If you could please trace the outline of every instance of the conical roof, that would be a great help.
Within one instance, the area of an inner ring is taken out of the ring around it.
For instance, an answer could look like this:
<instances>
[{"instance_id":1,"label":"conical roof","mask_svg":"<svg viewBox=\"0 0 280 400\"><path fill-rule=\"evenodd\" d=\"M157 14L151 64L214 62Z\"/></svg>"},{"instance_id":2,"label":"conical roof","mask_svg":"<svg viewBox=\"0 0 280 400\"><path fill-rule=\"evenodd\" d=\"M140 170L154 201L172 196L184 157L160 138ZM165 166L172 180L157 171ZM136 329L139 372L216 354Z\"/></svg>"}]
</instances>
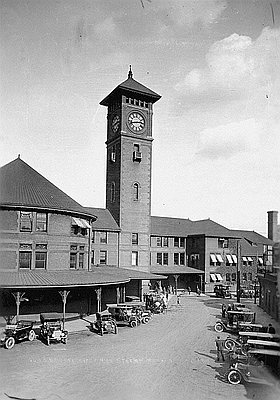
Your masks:
<instances>
[{"instance_id":1,"label":"conical roof","mask_svg":"<svg viewBox=\"0 0 280 400\"><path fill-rule=\"evenodd\" d=\"M18 157L18 158L0 168L0 206L21 207L30 207L42 209L48 209L87 216L92 216L82 206L53 184Z\"/></svg>"},{"instance_id":2,"label":"conical roof","mask_svg":"<svg viewBox=\"0 0 280 400\"><path fill-rule=\"evenodd\" d=\"M133 75L131 69L128 74L128 79L127 79L116 87L109 95L100 102L100 105L108 106L112 100L120 94L125 94L129 96L133 93L135 96L135 93L140 95L144 100L154 103L162 97L160 95L133 79Z\"/></svg>"}]
</instances>

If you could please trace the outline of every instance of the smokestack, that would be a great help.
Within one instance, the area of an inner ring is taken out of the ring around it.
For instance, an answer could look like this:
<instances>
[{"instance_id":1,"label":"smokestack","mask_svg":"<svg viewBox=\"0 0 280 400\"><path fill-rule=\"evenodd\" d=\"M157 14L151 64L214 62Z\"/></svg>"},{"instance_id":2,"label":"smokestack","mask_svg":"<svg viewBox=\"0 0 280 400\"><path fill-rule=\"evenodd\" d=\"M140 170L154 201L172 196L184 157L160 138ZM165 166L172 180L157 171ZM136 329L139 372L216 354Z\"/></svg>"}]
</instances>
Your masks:
<instances>
[{"instance_id":1,"label":"smokestack","mask_svg":"<svg viewBox=\"0 0 280 400\"><path fill-rule=\"evenodd\" d=\"M267 212L268 216L268 238L274 241L278 240L277 239L277 233L278 215L278 211L269 211Z\"/></svg>"}]
</instances>

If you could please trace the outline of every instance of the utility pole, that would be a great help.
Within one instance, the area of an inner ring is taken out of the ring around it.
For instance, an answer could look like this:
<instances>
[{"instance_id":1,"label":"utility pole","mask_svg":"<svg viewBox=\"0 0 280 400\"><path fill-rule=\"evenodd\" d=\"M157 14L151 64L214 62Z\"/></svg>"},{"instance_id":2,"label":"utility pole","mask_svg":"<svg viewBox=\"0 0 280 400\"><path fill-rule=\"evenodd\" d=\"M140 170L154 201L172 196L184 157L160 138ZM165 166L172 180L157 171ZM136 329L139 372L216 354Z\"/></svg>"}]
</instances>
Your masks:
<instances>
[{"instance_id":1,"label":"utility pole","mask_svg":"<svg viewBox=\"0 0 280 400\"><path fill-rule=\"evenodd\" d=\"M240 303L240 278L241 260L241 247L240 240L237 240L237 284L236 288L237 302Z\"/></svg>"}]
</instances>

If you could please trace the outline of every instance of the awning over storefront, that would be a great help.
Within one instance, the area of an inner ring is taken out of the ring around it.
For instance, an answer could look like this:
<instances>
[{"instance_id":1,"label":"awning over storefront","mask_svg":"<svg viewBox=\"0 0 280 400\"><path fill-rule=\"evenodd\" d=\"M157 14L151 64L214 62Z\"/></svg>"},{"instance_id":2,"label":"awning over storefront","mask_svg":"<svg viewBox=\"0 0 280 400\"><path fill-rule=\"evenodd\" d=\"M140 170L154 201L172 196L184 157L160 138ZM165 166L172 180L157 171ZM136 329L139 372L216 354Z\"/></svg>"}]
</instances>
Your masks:
<instances>
[{"instance_id":1,"label":"awning over storefront","mask_svg":"<svg viewBox=\"0 0 280 400\"><path fill-rule=\"evenodd\" d=\"M259 264L263 265L263 260L260 256L258 259Z\"/></svg>"},{"instance_id":2,"label":"awning over storefront","mask_svg":"<svg viewBox=\"0 0 280 400\"><path fill-rule=\"evenodd\" d=\"M245 262L247 262L247 257L243 256L242 255L242 260Z\"/></svg>"},{"instance_id":3,"label":"awning over storefront","mask_svg":"<svg viewBox=\"0 0 280 400\"><path fill-rule=\"evenodd\" d=\"M91 227L89 223L85 220L80 218L72 217L72 225L81 227L82 228L90 229Z\"/></svg>"},{"instance_id":4,"label":"awning over storefront","mask_svg":"<svg viewBox=\"0 0 280 400\"><path fill-rule=\"evenodd\" d=\"M210 258L213 263L216 263L217 261L215 254L210 254Z\"/></svg>"},{"instance_id":5,"label":"awning over storefront","mask_svg":"<svg viewBox=\"0 0 280 400\"><path fill-rule=\"evenodd\" d=\"M223 281L223 279L221 275L222 274L216 273L216 278L218 282L219 280L219 282Z\"/></svg>"},{"instance_id":6,"label":"awning over storefront","mask_svg":"<svg viewBox=\"0 0 280 400\"><path fill-rule=\"evenodd\" d=\"M210 281L215 282L217 281L216 274L212 273L210 273Z\"/></svg>"},{"instance_id":7,"label":"awning over storefront","mask_svg":"<svg viewBox=\"0 0 280 400\"><path fill-rule=\"evenodd\" d=\"M237 264L237 256L235 255L231 255L233 262L233 263Z\"/></svg>"},{"instance_id":8,"label":"awning over storefront","mask_svg":"<svg viewBox=\"0 0 280 400\"><path fill-rule=\"evenodd\" d=\"M231 255L228 254L226 255L227 261L229 264L232 264L233 262Z\"/></svg>"},{"instance_id":9,"label":"awning over storefront","mask_svg":"<svg viewBox=\"0 0 280 400\"><path fill-rule=\"evenodd\" d=\"M218 262L223 263L223 259L221 255L222 254L216 254L216 259L217 257Z\"/></svg>"},{"instance_id":10,"label":"awning over storefront","mask_svg":"<svg viewBox=\"0 0 280 400\"><path fill-rule=\"evenodd\" d=\"M253 259L251 257L247 257L248 262L253 262Z\"/></svg>"}]
</instances>

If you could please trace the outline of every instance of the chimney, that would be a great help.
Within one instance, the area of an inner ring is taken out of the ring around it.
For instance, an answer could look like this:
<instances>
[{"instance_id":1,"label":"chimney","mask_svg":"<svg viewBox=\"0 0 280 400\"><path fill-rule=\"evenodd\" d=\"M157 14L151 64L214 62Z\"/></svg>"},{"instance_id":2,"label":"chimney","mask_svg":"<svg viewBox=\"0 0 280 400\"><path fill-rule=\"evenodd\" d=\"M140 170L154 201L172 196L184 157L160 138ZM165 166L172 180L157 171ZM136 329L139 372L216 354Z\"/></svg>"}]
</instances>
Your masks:
<instances>
[{"instance_id":1,"label":"chimney","mask_svg":"<svg viewBox=\"0 0 280 400\"><path fill-rule=\"evenodd\" d=\"M277 231L278 215L278 211L269 211L267 212L268 216L268 238L274 241L277 241Z\"/></svg>"}]
</instances>

